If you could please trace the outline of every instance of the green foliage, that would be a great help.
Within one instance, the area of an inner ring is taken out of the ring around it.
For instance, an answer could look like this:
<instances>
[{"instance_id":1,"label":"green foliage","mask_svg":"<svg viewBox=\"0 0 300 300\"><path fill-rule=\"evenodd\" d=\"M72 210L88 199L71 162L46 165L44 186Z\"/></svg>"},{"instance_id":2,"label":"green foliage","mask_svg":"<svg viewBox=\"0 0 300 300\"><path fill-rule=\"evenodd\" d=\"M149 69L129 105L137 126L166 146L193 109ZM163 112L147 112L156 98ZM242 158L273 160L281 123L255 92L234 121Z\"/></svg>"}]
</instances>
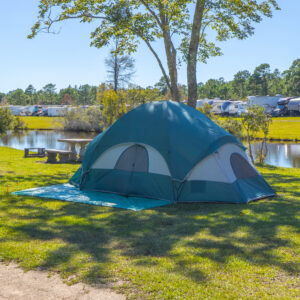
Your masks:
<instances>
[{"instance_id":1,"label":"green foliage","mask_svg":"<svg viewBox=\"0 0 300 300\"><path fill-rule=\"evenodd\" d=\"M13 128L14 118L14 117L11 113L11 111L7 108L1 108L0 106L0 134L2 134L9 130Z\"/></svg>"},{"instance_id":2,"label":"green foliage","mask_svg":"<svg viewBox=\"0 0 300 300\"><path fill-rule=\"evenodd\" d=\"M219 117L211 112L212 108L212 105L208 104L209 103L204 103L204 105L203 106L198 108L199 111L204 114L208 117L213 121L216 121L217 119Z\"/></svg>"},{"instance_id":3,"label":"green foliage","mask_svg":"<svg viewBox=\"0 0 300 300\"><path fill-rule=\"evenodd\" d=\"M17 116L15 116L13 122L13 124L12 125L14 130L20 130L27 129L27 125L23 120L21 117Z\"/></svg>"},{"instance_id":4,"label":"green foliage","mask_svg":"<svg viewBox=\"0 0 300 300\"><path fill-rule=\"evenodd\" d=\"M247 113L242 114L241 122L246 134L247 141L248 145L248 149L249 153L252 163L254 163L254 159L253 154L251 148L251 143L257 133L261 131L263 132L263 138L259 152L257 153L259 162L263 164L265 155L264 150L265 143L269 133L269 128L272 121L271 116L265 113L263 107L257 106L253 106L248 109Z\"/></svg>"},{"instance_id":5,"label":"green foliage","mask_svg":"<svg viewBox=\"0 0 300 300\"><path fill-rule=\"evenodd\" d=\"M202 62L206 62L209 57L221 55L221 50L218 43L233 38L244 39L254 34L253 24L261 22L264 17L272 17L273 10L279 9L276 0L253 0L249 1L233 0L197 0L193 1L187 0L171 0L167 1L159 0L128 0L124 1L90 0L81 1L71 0L54 0L48 1L40 0L38 20L32 28L32 32L28 37L33 38L39 31L50 32L54 24L69 19L78 19L82 22L89 23L96 20L96 27L91 34L91 44L99 48L106 46L115 38L119 41L114 53L118 54L131 53L136 51L139 42L144 41L156 59L167 83L173 100L179 101L180 97L177 87L177 70L178 60L188 62L188 81L191 85L189 78L193 78L193 85L196 85L196 68L191 68L191 65L196 65L197 59ZM165 71L159 55L153 48L153 43L160 40L164 42L169 74ZM209 40L209 36L215 36L213 40ZM196 90L192 87L194 95ZM208 32L214 32L208 36ZM52 16L53 11L56 15Z\"/></svg>"},{"instance_id":6,"label":"green foliage","mask_svg":"<svg viewBox=\"0 0 300 300\"><path fill-rule=\"evenodd\" d=\"M85 110L80 108L78 108L72 110L65 115L61 120L64 130L75 131L92 131L101 132L102 130L102 115L99 107L91 107Z\"/></svg>"},{"instance_id":7,"label":"green foliage","mask_svg":"<svg viewBox=\"0 0 300 300\"><path fill-rule=\"evenodd\" d=\"M282 73L277 68L272 72L269 64L262 64L257 67L252 74L247 70L236 72L232 81L226 82L223 78L217 79L209 79L205 84L201 83L198 84L198 94L200 98L206 98L237 99L244 99L249 95L274 95L279 94L289 96L300 96L300 59L294 61L290 68Z\"/></svg>"},{"instance_id":8,"label":"green foliage","mask_svg":"<svg viewBox=\"0 0 300 300\"><path fill-rule=\"evenodd\" d=\"M47 105L73 104L80 105L90 105L95 104L96 100L97 87L88 85L88 84L77 87L78 86L73 87L69 86L66 88L64 88L57 92L55 85L50 83L50 84L45 85L42 89L37 91L31 84L25 89L25 93L22 89L11 91L5 95L4 93L2 98L5 98L9 104L14 105L23 105L23 106L36 104ZM65 100L68 99L68 101Z\"/></svg>"},{"instance_id":9,"label":"green foliage","mask_svg":"<svg viewBox=\"0 0 300 300\"><path fill-rule=\"evenodd\" d=\"M4 133L9 130L26 129L26 124L22 121L20 117L16 117L11 113L10 109L6 108L1 108L0 106L0 135Z\"/></svg>"},{"instance_id":10,"label":"green foliage","mask_svg":"<svg viewBox=\"0 0 300 300\"><path fill-rule=\"evenodd\" d=\"M286 87L286 90L288 94L293 96L298 95L299 97L300 93L300 59L298 59L294 61L292 65L288 70L283 73L284 77L284 83Z\"/></svg>"},{"instance_id":11,"label":"green foliage","mask_svg":"<svg viewBox=\"0 0 300 300\"><path fill-rule=\"evenodd\" d=\"M211 112L212 108L211 104L206 103L201 107L197 109L208 117L214 122L225 130L239 139L242 139L244 136L243 132L243 128L240 120L239 119L229 118L222 118L216 115Z\"/></svg>"},{"instance_id":12,"label":"green foliage","mask_svg":"<svg viewBox=\"0 0 300 300\"><path fill-rule=\"evenodd\" d=\"M243 127L240 120L235 118L232 118L228 117L230 118L220 118L217 120L217 124L231 134L240 139L244 138Z\"/></svg>"},{"instance_id":13,"label":"green foliage","mask_svg":"<svg viewBox=\"0 0 300 300\"><path fill-rule=\"evenodd\" d=\"M101 85L98 90L97 96L97 100L101 105L102 109L103 123L104 128L105 128L111 125L116 121L123 115L132 109L142 104L153 101L162 100L158 89L152 89L134 88L130 88L126 90L119 90L117 93L108 86L104 85Z\"/></svg>"},{"instance_id":14,"label":"green foliage","mask_svg":"<svg viewBox=\"0 0 300 300\"><path fill-rule=\"evenodd\" d=\"M127 112L126 104L125 103L123 97L122 97L114 91L112 90L106 90L103 92L99 91L97 95L97 98L100 103L102 107L103 127L106 128L110 126L111 125L123 115Z\"/></svg>"}]
</instances>

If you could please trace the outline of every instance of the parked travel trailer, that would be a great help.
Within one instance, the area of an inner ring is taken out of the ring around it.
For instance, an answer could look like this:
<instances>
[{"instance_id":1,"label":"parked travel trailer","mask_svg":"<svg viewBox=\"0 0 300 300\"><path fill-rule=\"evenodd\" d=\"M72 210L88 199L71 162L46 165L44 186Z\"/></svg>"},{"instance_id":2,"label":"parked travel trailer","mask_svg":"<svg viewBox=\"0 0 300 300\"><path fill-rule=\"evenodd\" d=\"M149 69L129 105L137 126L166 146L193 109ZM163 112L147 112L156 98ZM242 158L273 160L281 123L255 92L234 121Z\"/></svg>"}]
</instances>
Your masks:
<instances>
[{"instance_id":1,"label":"parked travel trailer","mask_svg":"<svg viewBox=\"0 0 300 300\"><path fill-rule=\"evenodd\" d=\"M7 107L11 110L11 112L12 114L16 116L26 115L25 114L25 107L23 106L15 106L11 105Z\"/></svg>"},{"instance_id":2,"label":"parked travel trailer","mask_svg":"<svg viewBox=\"0 0 300 300\"><path fill-rule=\"evenodd\" d=\"M294 97L288 97L284 98L280 98L282 99L278 100L277 107L273 112L272 115L276 117L282 116L286 116L289 115L288 104L291 101L289 100L296 98Z\"/></svg>"},{"instance_id":3,"label":"parked travel trailer","mask_svg":"<svg viewBox=\"0 0 300 300\"><path fill-rule=\"evenodd\" d=\"M215 100L207 99L200 99L202 100L197 100L196 104L196 108L203 107L205 104L206 103L210 105L212 105L214 101Z\"/></svg>"},{"instance_id":4,"label":"parked travel trailer","mask_svg":"<svg viewBox=\"0 0 300 300\"><path fill-rule=\"evenodd\" d=\"M231 102L228 108L228 111L229 115L234 116L241 116L242 113L246 113L247 111L245 103L241 101L234 101L236 102Z\"/></svg>"},{"instance_id":5,"label":"parked travel trailer","mask_svg":"<svg viewBox=\"0 0 300 300\"><path fill-rule=\"evenodd\" d=\"M274 96L249 96L248 99L248 104L250 107L256 105L263 107L264 107L266 113L272 113L273 110L277 108L277 104L280 99L283 98L282 95L278 95Z\"/></svg>"},{"instance_id":6,"label":"parked travel trailer","mask_svg":"<svg viewBox=\"0 0 300 300\"><path fill-rule=\"evenodd\" d=\"M222 113L222 106L225 101L221 100L214 100L213 104L211 105L213 106L211 112L214 114L221 115Z\"/></svg>"},{"instance_id":7,"label":"parked travel trailer","mask_svg":"<svg viewBox=\"0 0 300 300\"><path fill-rule=\"evenodd\" d=\"M288 104L288 110L290 115L296 115L300 114L300 98L293 98L295 99L291 99Z\"/></svg>"},{"instance_id":8,"label":"parked travel trailer","mask_svg":"<svg viewBox=\"0 0 300 300\"><path fill-rule=\"evenodd\" d=\"M32 105L30 106L26 106L25 111L25 115L30 116L37 116L42 115L42 106L40 105Z\"/></svg>"},{"instance_id":9,"label":"parked travel trailer","mask_svg":"<svg viewBox=\"0 0 300 300\"><path fill-rule=\"evenodd\" d=\"M48 107L48 116L53 117L64 116L67 110L66 107Z\"/></svg>"},{"instance_id":10,"label":"parked travel trailer","mask_svg":"<svg viewBox=\"0 0 300 300\"><path fill-rule=\"evenodd\" d=\"M221 106L221 114L225 116L228 115L229 115L229 107L232 102L233 101L224 101L222 105Z\"/></svg>"}]
</instances>

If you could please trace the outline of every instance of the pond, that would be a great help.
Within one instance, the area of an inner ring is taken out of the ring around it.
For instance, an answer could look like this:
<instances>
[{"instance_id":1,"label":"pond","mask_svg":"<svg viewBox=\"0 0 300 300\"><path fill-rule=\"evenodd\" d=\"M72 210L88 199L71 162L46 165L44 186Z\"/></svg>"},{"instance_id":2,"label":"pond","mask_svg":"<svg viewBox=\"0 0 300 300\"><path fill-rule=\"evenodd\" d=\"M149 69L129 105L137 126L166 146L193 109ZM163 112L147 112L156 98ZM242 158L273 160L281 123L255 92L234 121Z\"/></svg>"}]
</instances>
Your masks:
<instances>
[{"instance_id":1,"label":"pond","mask_svg":"<svg viewBox=\"0 0 300 300\"><path fill-rule=\"evenodd\" d=\"M9 132L5 135L0 137L0 146L4 146L11 147L17 149L24 150L24 148L45 148L65 150L69 147L67 143L59 142L58 143L58 139L71 138L93 138L98 134L85 132L64 131L40 130L36 131L27 131Z\"/></svg>"},{"instance_id":2,"label":"pond","mask_svg":"<svg viewBox=\"0 0 300 300\"><path fill-rule=\"evenodd\" d=\"M6 146L23 150L24 148L39 147L61 149L68 149L68 145L66 143L58 142L58 139L67 138L93 138L98 134L92 133L66 131L22 131L18 132L10 132L6 135L0 137L0 146ZM291 167L300 168L300 143L278 143L267 143L267 149L268 153L265 162L271 165L283 167ZM253 153L256 153L260 143L255 143L253 146Z\"/></svg>"},{"instance_id":3,"label":"pond","mask_svg":"<svg viewBox=\"0 0 300 300\"><path fill-rule=\"evenodd\" d=\"M267 149L267 153L265 163L268 164L280 167L289 167L300 168L300 143L290 143L270 142L266 144ZM252 152L255 154L259 148L260 147L260 143L254 143L253 147L252 148Z\"/></svg>"}]
</instances>

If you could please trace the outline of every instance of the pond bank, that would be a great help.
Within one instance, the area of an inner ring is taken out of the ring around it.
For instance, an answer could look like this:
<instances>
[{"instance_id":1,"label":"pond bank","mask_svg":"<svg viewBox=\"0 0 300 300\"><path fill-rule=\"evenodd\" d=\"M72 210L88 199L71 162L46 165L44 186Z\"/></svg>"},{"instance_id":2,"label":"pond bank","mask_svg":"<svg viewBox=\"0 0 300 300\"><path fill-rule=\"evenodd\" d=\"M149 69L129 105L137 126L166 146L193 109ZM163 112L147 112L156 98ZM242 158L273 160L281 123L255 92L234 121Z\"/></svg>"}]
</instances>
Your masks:
<instances>
[{"instance_id":1,"label":"pond bank","mask_svg":"<svg viewBox=\"0 0 300 300\"><path fill-rule=\"evenodd\" d=\"M268 141L300 142L300 118L293 118L287 117L285 118L272 118L273 122L270 127L270 131ZM25 123L28 130L55 130L64 131L63 127L61 123L61 117L20 117ZM255 139L261 140L263 136L259 134Z\"/></svg>"},{"instance_id":2,"label":"pond bank","mask_svg":"<svg viewBox=\"0 0 300 300\"><path fill-rule=\"evenodd\" d=\"M67 143L58 142L58 139L75 138L87 139L92 139L99 134L98 133L92 132L61 131L47 130L40 131L38 130L30 131L9 132L7 135L0 137L0 146L6 146L21 150L25 148L45 148L65 150L69 149ZM272 165L283 167L293 167L300 168L300 143L293 143L277 141L278 142L267 142L268 153L266 157L266 163ZM253 153L255 154L260 143L258 141L253 143ZM246 145L246 141L242 142Z\"/></svg>"}]
</instances>

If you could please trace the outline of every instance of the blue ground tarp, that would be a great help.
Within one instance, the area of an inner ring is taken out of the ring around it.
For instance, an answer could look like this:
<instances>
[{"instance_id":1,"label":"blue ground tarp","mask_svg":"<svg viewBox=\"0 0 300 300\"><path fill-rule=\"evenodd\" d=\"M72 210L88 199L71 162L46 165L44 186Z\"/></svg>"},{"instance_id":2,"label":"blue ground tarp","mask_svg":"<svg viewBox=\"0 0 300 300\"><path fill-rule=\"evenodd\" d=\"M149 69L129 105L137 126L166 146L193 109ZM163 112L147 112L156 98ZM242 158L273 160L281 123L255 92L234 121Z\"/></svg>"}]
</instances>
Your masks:
<instances>
[{"instance_id":1,"label":"blue ground tarp","mask_svg":"<svg viewBox=\"0 0 300 300\"><path fill-rule=\"evenodd\" d=\"M82 191L78 188L70 184L62 184L58 185L34 188L15 192L12 194L19 195L32 196L58 200L74 202L83 203L101 206L114 207L122 208L137 211L145 209L167 205L172 204L171 202L167 201L144 198L132 197L125 197L120 195L108 193L95 192L91 191Z\"/></svg>"}]
</instances>

